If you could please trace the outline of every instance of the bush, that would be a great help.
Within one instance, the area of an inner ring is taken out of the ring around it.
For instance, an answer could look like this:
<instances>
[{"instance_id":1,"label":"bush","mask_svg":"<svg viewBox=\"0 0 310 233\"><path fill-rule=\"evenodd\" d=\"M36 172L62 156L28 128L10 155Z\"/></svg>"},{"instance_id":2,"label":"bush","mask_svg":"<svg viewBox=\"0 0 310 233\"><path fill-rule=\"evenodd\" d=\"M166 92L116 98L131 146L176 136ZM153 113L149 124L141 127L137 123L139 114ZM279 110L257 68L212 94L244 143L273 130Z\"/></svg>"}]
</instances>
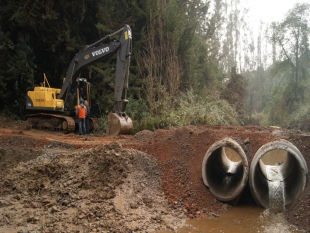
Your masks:
<instances>
[{"instance_id":1,"label":"bush","mask_svg":"<svg viewBox=\"0 0 310 233\"><path fill-rule=\"evenodd\" d=\"M1 114L2 115L7 118L11 120L21 120L23 119L19 116L13 113L10 109L6 107Z\"/></svg>"},{"instance_id":2,"label":"bush","mask_svg":"<svg viewBox=\"0 0 310 233\"><path fill-rule=\"evenodd\" d=\"M267 122L268 115L263 112L258 113L256 112L254 113L252 113L249 118L248 123L248 124L255 125L268 125L268 120Z\"/></svg>"},{"instance_id":3,"label":"bush","mask_svg":"<svg viewBox=\"0 0 310 233\"><path fill-rule=\"evenodd\" d=\"M107 123L108 121L108 117L106 116L102 116L99 118L97 118L98 122L96 124L94 128L94 132L92 133L99 134L105 134L106 132Z\"/></svg>"},{"instance_id":4,"label":"bush","mask_svg":"<svg viewBox=\"0 0 310 233\"><path fill-rule=\"evenodd\" d=\"M156 112L151 113L147 108L145 104L141 112L136 112L139 108L131 108L132 117L134 124L134 132L137 132L141 130L149 130L153 131L157 129L168 129L172 127L178 127L192 124L195 125L199 124L216 125L238 125L243 122L239 121L237 112L235 110L227 101L216 97L208 97L206 96L202 97L195 95L191 90L186 93L180 95L180 98L176 99L167 98L158 100L156 104Z\"/></svg>"},{"instance_id":5,"label":"bush","mask_svg":"<svg viewBox=\"0 0 310 233\"><path fill-rule=\"evenodd\" d=\"M309 103L305 102L306 103L300 103L300 104L296 110L290 114L287 118L286 125L284 125L284 127L292 129L296 129L309 131L310 129L310 108Z\"/></svg>"}]
</instances>

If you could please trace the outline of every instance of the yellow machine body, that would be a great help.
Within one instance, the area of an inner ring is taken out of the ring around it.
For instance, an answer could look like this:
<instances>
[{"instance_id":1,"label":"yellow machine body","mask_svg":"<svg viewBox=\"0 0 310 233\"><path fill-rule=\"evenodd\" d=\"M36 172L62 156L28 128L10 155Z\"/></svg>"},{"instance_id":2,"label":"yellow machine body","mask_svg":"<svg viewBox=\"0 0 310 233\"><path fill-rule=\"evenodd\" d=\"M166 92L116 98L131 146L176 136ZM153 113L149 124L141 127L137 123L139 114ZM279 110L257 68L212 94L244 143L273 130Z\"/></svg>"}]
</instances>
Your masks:
<instances>
[{"instance_id":1,"label":"yellow machine body","mask_svg":"<svg viewBox=\"0 0 310 233\"><path fill-rule=\"evenodd\" d=\"M26 108L30 110L39 110L48 111L63 112L64 110L64 101L61 99L57 99L56 97L60 92L61 89L46 87L35 87L33 91L28 91L27 93L27 97L28 99Z\"/></svg>"}]
</instances>

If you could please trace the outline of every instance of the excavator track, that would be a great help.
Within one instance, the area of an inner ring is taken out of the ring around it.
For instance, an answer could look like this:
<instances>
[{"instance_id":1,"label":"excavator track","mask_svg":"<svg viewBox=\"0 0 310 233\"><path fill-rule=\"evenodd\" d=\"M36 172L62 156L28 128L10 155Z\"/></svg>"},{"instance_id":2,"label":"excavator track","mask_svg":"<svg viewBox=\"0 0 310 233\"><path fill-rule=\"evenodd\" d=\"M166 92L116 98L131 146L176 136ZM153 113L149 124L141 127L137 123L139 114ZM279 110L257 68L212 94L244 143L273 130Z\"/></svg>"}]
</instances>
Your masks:
<instances>
[{"instance_id":1,"label":"excavator track","mask_svg":"<svg viewBox=\"0 0 310 233\"><path fill-rule=\"evenodd\" d=\"M96 129L98 129L99 122L97 118L89 118L89 131L92 132Z\"/></svg>"},{"instance_id":2,"label":"excavator track","mask_svg":"<svg viewBox=\"0 0 310 233\"><path fill-rule=\"evenodd\" d=\"M40 113L36 114L30 114L26 116L27 121L32 128L36 128L46 130L61 131L65 133L74 132L75 128L75 122L73 118L71 117L61 115L53 114Z\"/></svg>"}]
</instances>

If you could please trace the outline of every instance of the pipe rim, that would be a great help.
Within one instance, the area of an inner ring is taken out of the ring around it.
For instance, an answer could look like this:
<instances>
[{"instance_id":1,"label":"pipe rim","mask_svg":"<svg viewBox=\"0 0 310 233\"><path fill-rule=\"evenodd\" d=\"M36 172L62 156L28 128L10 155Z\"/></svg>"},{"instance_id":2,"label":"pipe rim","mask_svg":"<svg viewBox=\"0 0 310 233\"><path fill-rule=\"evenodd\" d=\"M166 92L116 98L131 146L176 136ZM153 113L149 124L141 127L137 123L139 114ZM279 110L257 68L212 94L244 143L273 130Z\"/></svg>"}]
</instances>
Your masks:
<instances>
[{"instance_id":1,"label":"pipe rim","mask_svg":"<svg viewBox=\"0 0 310 233\"><path fill-rule=\"evenodd\" d=\"M223 201L230 201L235 199L240 196L246 185L248 181L249 167L247 157L244 151L238 142L230 138L224 138L224 139L217 141L210 146L205 155L202 164L202 176L204 184L208 187L213 196L215 196L218 200ZM230 196L218 195L210 185L207 179L207 172L206 165L208 161L213 152L222 147L228 147L232 149L239 155L241 162L243 166L243 175L240 184L234 194Z\"/></svg>"},{"instance_id":2,"label":"pipe rim","mask_svg":"<svg viewBox=\"0 0 310 233\"><path fill-rule=\"evenodd\" d=\"M301 167L304 171L304 180L302 186L302 190L301 192L305 189L308 170L307 164L302 154L297 147L290 142L286 140L282 139L278 139L278 140L267 143L260 147L253 157L250 167L249 182L250 190L252 194L252 196L257 204L265 208L269 208L269 206L266 206L264 201L257 195L255 194L259 193L257 187L256 189L255 180L255 174L256 166L259 166L259 162L262 157L270 151L275 150L284 150L288 152L289 154L293 155Z\"/></svg>"}]
</instances>

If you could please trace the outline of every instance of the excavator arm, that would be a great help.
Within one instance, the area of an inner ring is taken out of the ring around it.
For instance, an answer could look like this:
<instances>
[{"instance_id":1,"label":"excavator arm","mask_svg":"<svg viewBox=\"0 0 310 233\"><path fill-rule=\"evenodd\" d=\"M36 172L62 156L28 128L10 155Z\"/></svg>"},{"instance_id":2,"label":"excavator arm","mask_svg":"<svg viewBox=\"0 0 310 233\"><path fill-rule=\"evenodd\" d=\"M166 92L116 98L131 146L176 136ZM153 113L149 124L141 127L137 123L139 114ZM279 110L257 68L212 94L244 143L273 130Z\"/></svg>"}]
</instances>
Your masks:
<instances>
[{"instance_id":1,"label":"excavator arm","mask_svg":"<svg viewBox=\"0 0 310 233\"><path fill-rule=\"evenodd\" d=\"M117 54L116 77L115 82L114 97L114 101L113 112L119 114L123 114L125 111L126 105L128 101L126 98L127 98L128 83L129 77L129 71L130 61L132 49L132 45L131 40L132 42L131 30L126 30L120 40L121 45L120 48Z\"/></svg>"},{"instance_id":2,"label":"excavator arm","mask_svg":"<svg viewBox=\"0 0 310 233\"><path fill-rule=\"evenodd\" d=\"M131 133L133 126L132 121L125 112L126 106L128 102L127 97L128 84L129 76L129 70L130 62L132 47L132 37L131 32L132 31L128 30L123 33L123 35L120 39L121 47L118 51L117 56L116 75L114 91L113 113L108 114L107 135L127 134Z\"/></svg>"},{"instance_id":3,"label":"excavator arm","mask_svg":"<svg viewBox=\"0 0 310 233\"><path fill-rule=\"evenodd\" d=\"M117 50L120 46L120 42L114 41L110 43L110 44L89 49L90 50L82 51L80 52L75 55L70 64L67 71L65 81L62 86L60 93L58 97L61 99L65 99L67 93L70 89L73 82L78 76L83 68L88 66L96 62L101 58Z\"/></svg>"},{"instance_id":4,"label":"excavator arm","mask_svg":"<svg viewBox=\"0 0 310 233\"><path fill-rule=\"evenodd\" d=\"M96 62L107 55L117 51L116 77L115 82L114 103L114 110L116 111L117 106L116 101L118 104L121 100L121 98L124 88L128 88L128 80L130 59L132 48L131 28L126 24L123 28L105 37L90 45L88 45L81 51L75 55L70 64L67 71L65 81L58 96L58 98L65 100L65 109L68 102L68 95L72 84L78 76L82 69ZM102 42L116 34L120 33L121 31L122 33L118 41L114 41L108 44L101 45Z\"/></svg>"},{"instance_id":5,"label":"excavator arm","mask_svg":"<svg viewBox=\"0 0 310 233\"><path fill-rule=\"evenodd\" d=\"M58 96L59 99L64 99L64 103L65 111L72 108L74 98L70 98L71 93L70 92L73 81L75 81L83 68L96 62L103 57L116 51L117 51L117 56L116 73L114 90L113 113L109 114L108 118L107 135L115 135L129 133L132 131L132 122L125 112L126 104L128 103L127 96L129 73L129 68L132 49L132 36L130 27L126 24L123 28L105 37L90 45L88 45L73 58L68 68L65 81ZM103 45L101 43L114 35L121 33L119 40Z\"/></svg>"}]
</instances>

